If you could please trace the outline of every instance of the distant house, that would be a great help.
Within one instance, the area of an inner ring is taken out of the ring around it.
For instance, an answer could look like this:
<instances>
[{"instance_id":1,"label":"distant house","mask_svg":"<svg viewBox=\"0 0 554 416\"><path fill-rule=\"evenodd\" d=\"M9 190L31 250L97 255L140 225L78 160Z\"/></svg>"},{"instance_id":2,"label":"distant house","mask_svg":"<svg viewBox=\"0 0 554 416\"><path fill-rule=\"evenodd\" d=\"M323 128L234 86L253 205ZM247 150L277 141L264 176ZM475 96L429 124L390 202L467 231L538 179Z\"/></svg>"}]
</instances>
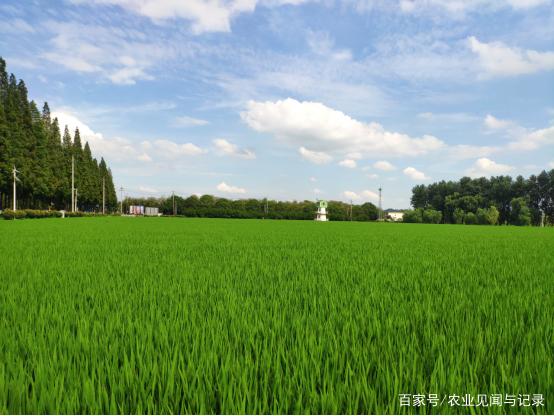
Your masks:
<instances>
[{"instance_id":1,"label":"distant house","mask_svg":"<svg viewBox=\"0 0 554 416\"><path fill-rule=\"evenodd\" d=\"M396 222L398 221L402 221L403 219L404 212L388 212L387 215L387 219L389 219Z\"/></svg>"}]
</instances>

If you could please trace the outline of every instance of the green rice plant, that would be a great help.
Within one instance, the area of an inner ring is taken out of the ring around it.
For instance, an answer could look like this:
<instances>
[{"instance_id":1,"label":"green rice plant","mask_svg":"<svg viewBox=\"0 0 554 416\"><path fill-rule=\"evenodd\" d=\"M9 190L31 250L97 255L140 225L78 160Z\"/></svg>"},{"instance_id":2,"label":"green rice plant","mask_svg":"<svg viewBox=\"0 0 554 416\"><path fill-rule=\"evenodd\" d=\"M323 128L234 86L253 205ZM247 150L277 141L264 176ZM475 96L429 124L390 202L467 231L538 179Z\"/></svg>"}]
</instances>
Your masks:
<instances>
[{"instance_id":1,"label":"green rice plant","mask_svg":"<svg viewBox=\"0 0 554 416\"><path fill-rule=\"evenodd\" d=\"M549 414L553 412L554 302L554 229L378 223L323 223L296 221L102 217L31 221L0 221L2 243L0 270L0 413L355 413ZM543 394L545 406L431 406L400 406L401 394L452 395Z\"/></svg>"}]
</instances>

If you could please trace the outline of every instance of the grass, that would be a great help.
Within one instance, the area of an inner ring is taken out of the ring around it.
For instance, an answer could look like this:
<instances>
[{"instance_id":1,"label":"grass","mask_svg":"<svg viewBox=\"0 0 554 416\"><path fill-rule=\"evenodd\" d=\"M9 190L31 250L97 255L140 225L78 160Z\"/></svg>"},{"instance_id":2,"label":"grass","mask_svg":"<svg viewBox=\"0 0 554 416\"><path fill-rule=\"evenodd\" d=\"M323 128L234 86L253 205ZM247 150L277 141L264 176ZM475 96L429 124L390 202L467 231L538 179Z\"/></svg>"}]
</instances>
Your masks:
<instances>
[{"instance_id":1,"label":"grass","mask_svg":"<svg viewBox=\"0 0 554 416\"><path fill-rule=\"evenodd\" d=\"M2 245L0 257L0 413L518 413L553 413L554 301L554 229L438 225L148 218L80 218L0 222ZM542 407L400 407L398 395L403 394L544 394L546 406Z\"/></svg>"}]
</instances>

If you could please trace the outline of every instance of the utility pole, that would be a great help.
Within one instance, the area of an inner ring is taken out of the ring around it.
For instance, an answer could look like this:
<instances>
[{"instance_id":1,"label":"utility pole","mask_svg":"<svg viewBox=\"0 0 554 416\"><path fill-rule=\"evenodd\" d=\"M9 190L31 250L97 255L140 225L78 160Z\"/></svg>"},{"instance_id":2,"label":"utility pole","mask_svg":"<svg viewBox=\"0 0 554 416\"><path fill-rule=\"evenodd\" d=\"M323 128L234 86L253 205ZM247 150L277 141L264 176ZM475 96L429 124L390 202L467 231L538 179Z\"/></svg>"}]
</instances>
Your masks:
<instances>
[{"instance_id":1,"label":"utility pole","mask_svg":"<svg viewBox=\"0 0 554 416\"><path fill-rule=\"evenodd\" d=\"M379 191L379 196L378 219L380 222L383 218L382 213L382 189L380 186Z\"/></svg>"},{"instance_id":2,"label":"utility pole","mask_svg":"<svg viewBox=\"0 0 554 416\"><path fill-rule=\"evenodd\" d=\"M105 177L103 177L102 188L102 214L105 215Z\"/></svg>"},{"instance_id":3,"label":"utility pole","mask_svg":"<svg viewBox=\"0 0 554 416\"><path fill-rule=\"evenodd\" d=\"M120 211L123 216L123 194L124 188L122 187L120 187Z\"/></svg>"},{"instance_id":4,"label":"utility pole","mask_svg":"<svg viewBox=\"0 0 554 416\"><path fill-rule=\"evenodd\" d=\"M265 201L265 214L267 217L268 211L268 200L266 196Z\"/></svg>"},{"instance_id":5,"label":"utility pole","mask_svg":"<svg viewBox=\"0 0 554 416\"><path fill-rule=\"evenodd\" d=\"M75 205L74 212L77 212L78 208L78 202L77 204L78 196L78 188L75 188Z\"/></svg>"},{"instance_id":6,"label":"utility pole","mask_svg":"<svg viewBox=\"0 0 554 416\"><path fill-rule=\"evenodd\" d=\"M75 197L74 178L74 157L72 154L72 160L71 158L72 163L71 183L71 211L74 212L75 212L75 205L76 205L75 201Z\"/></svg>"},{"instance_id":7,"label":"utility pole","mask_svg":"<svg viewBox=\"0 0 554 416\"><path fill-rule=\"evenodd\" d=\"M16 196L16 182L19 181L19 178L17 178L17 173L19 172L14 165L12 172L13 174L13 211L17 211Z\"/></svg>"},{"instance_id":8,"label":"utility pole","mask_svg":"<svg viewBox=\"0 0 554 416\"><path fill-rule=\"evenodd\" d=\"M352 200L350 200L350 221L352 221L352 208L353 210Z\"/></svg>"}]
</instances>

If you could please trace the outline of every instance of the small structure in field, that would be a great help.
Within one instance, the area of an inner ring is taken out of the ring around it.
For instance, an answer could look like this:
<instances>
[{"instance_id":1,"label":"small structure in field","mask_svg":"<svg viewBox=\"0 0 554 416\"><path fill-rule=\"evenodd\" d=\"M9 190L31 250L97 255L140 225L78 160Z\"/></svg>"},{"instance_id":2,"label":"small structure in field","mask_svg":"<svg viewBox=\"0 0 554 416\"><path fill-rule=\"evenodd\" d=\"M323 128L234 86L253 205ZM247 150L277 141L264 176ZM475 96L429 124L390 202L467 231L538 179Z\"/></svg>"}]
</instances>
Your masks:
<instances>
[{"instance_id":1,"label":"small structure in field","mask_svg":"<svg viewBox=\"0 0 554 416\"><path fill-rule=\"evenodd\" d=\"M145 207L144 215L147 216L159 216L159 208L157 207Z\"/></svg>"},{"instance_id":2,"label":"small structure in field","mask_svg":"<svg viewBox=\"0 0 554 416\"><path fill-rule=\"evenodd\" d=\"M315 220L318 221L328 221L326 209L327 210L328 202L324 200L318 200L317 203L317 211Z\"/></svg>"},{"instance_id":3,"label":"small structure in field","mask_svg":"<svg viewBox=\"0 0 554 416\"><path fill-rule=\"evenodd\" d=\"M397 222L403 221L404 212L388 212L387 215L387 219Z\"/></svg>"}]
</instances>

